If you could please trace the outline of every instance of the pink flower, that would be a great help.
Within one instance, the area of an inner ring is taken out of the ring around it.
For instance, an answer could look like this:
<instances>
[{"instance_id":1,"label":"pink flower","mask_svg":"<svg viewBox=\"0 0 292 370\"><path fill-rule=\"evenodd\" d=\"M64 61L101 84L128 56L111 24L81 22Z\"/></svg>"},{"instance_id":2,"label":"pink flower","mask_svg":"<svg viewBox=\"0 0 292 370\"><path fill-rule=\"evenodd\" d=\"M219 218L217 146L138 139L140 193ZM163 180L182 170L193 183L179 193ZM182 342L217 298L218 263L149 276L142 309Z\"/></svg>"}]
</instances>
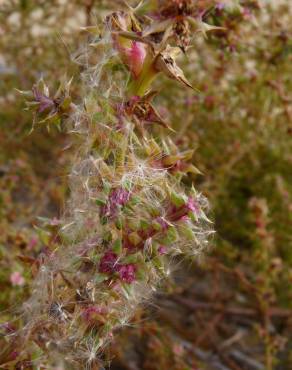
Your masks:
<instances>
[{"instance_id":1,"label":"pink flower","mask_svg":"<svg viewBox=\"0 0 292 370\"><path fill-rule=\"evenodd\" d=\"M107 251L101 259L99 267L99 272L104 273L111 273L115 272L115 269L118 258L117 254L111 251Z\"/></svg>"},{"instance_id":2,"label":"pink flower","mask_svg":"<svg viewBox=\"0 0 292 370\"><path fill-rule=\"evenodd\" d=\"M243 15L245 19L250 19L252 15L252 13L250 9L246 7L244 7L243 10Z\"/></svg>"},{"instance_id":3,"label":"pink flower","mask_svg":"<svg viewBox=\"0 0 292 370\"><path fill-rule=\"evenodd\" d=\"M223 2L219 2L215 7L215 9L217 9L221 11L222 10L226 7L226 4L222 3Z\"/></svg>"},{"instance_id":4,"label":"pink flower","mask_svg":"<svg viewBox=\"0 0 292 370\"><path fill-rule=\"evenodd\" d=\"M61 224L62 222L61 220L56 218L55 216L54 218L49 221L49 225L52 226L57 226Z\"/></svg>"},{"instance_id":5,"label":"pink flower","mask_svg":"<svg viewBox=\"0 0 292 370\"><path fill-rule=\"evenodd\" d=\"M190 106L198 102L199 98L196 96L192 97L186 97L185 100L185 104L188 106Z\"/></svg>"},{"instance_id":6,"label":"pink flower","mask_svg":"<svg viewBox=\"0 0 292 370\"><path fill-rule=\"evenodd\" d=\"M23 286L25 284L25 280L23 276L19 273L21 272L15 271L17 272L13 272L10 276L10 281L13 286Z\"/></svg>"},{"instance_id":7,"label":"pink flower","mask_svg":"<svg viewBox=\"0 0 292 370\"><path fill-rule=\"evenodd\" d=\"M161 227L162 231L166 231L168 229L169 225L169 224L165 219L161 217L157 217L155 220Z\"/></svg>"},{"instance_id":8,"label":"pink flower","mask_svg":"<svg viewBox=\"0 0 292 370\"><path fill-rule=\"evenodd\" d=\"M121 265L117 266L117 270L119 273L121 280L126 282L130 284L131 283L136 279L135 273L136 271L136 266L133 264L123 264L125 265Z\"/></svg>"},{"instance_id":9,"label":"pink flower","mask_svg":"<svg viewBox=\"0 0 292 370\"><path fill-rule=\"evenodd\" d=\"M184 348L181 344L175 343L173 346L173 353L178 356L182 356L184 352Z\"/></svg>"},{"instance_id":10,"label":"pink flower","mask_svg":"<svg viewBox=\"0 0 292 370\"><path fill-rule=\"evenodd\" d=\"M26 167L26 163L23 159L19 158L15 160L15 164L20 168L24 168Z\"/></svg>"},{"instance_id":11,"label":"pink flower","mask_svg":"<svg viewBox=\"0 0 292 370\"><path fill-rule=\"evenodd\" d=\"M197 203L193 198L189 197L186 205L187 209L188 210L194 213L198 213L199 209L198 203Z\"/></svg>"},{"instance_id":12,"label":"pink flower","mask_svg":"<svg viewBox=\"0 0 292 370\"><path fill-rule=\"evenodd\" d=\"M41 113L47 110L53 111L54 113L57 109L57 106L54 101L54 100L47 96L42 93L34 86L32 89L35 100L35 101L39 103L38 110L39 113Z\"/></svg>"},{"instance_id":13,"label":"pink flower","mask_svg":"<svg viewBox=\"0 0 292 370\"><path fill-rule=\"evenodd\" d=\"M117 188L117 189L112 190L109 196L109 198L106 205L101 208L101 216L104 217L109 217L111 218L116 216L117 211L118 207L122 207L123 206L127 203L130 198L130 192L125 189L121 188Z\"/></svg>"},{"instance_id":14,"label":"pink flower","mask_svg":"<svg viewBox=\"0 0 292 370\"><path fill-rule=\"evenodd\" d=\"M158 253L161 255L163 255L167 253L167 249L166 246L162 245L160 245L158 249Z\"/></svg>"},{"instance_id":15,"label":"pink flower","mask_svg":"<svg viewBox=\"0 0 292 370\"><path fill-rule=\"evenodd\" d=\"M10 334L14 332L16 329L11 323L7 322L6 322L2 324L0 324L0 329L4 331L6 334Z\"/></svg>"},{"instance_id":16,"label":"pink flower","mask_svg":"<svg viewBox=\"0 0 292 370\"><path fill-rule=\"evenodd\" d=\"M132 264L121 264L117 262L118 258L117 254L111 251L107 251L101 259L99 267L99 272L104 273L112 274L116 272L119 274L121 280L122 280L128 283L132 283L135 279L136 266Z\"/></svg>"},{"instance_id":17,"label":"pink flower","mask_svg":"<svg viewBox=\"0 0 292 370\"><path fill-rule=\"evenodd\" d=\"M172 222L183 221L187 221L190 212L197 214L200 212L200 208L198 202L194 199L191 197L189 197L186 203L181 206L177 207L175 206L171 206L168 213L168 219Z\"/></svg>"},{"instance_id":18,"label":"pink flower","mask_svg":"<svg viewBox=\"0 0 292 370\"><path fill-rule=\"evenodd\" d=\"M11 175L10 178L14 183L17 183L19 180L19 176L17 175Z\"/></svg>"},{"instance_id":19,"label":"pink flower","mask_svg":"<svg viewBox=\"0 0 292 370\"><path fill-rule=\"evenodd\" d=\"M211 95L207 95L205 98L204 103L206 108L211 109L214 107L215 103L215 97Z\"/></svg>"},{"instance_id":20,"label":"pink flower","mask_svg":"<svg viewBox=\"0 0 292 370\"><path fill-rule=\"evenodd\" d=\"M91 307L87 307L82 313L82 316L86 322L91 323L97 320L99 316L106 313L106 310L103 308L96 306L89 306Z\"/></svg>"},{"instance_id":21,"label":"pink flower","mask_svg":"<svg viewBox=\"0 0 292 370\"><path fill-rule=\"evenodd\" d=\"M129 199L130 195L129 191L126 190L122 188L119 188L112 191L109 198L112 205L116 206L118 205L124 206L126 203Z\"/></svg>"},{"instance_id":22,"label":"pink flower","mask_svg":"<svg viewBox=\"0 0 292 370\"><path fill-rule=\"evenodd\" d=\"M29 250L33 250L37 245L38 243L38 239L36 237L32 237L29 242L28 244L28 248Z\"/></svg>"},{"instance_id":23,"label":"pink flower","mask_svg":"<svg viewBox=\"0 0 292 370\"><path fill-rule=\"evenodd\" d=\"M10 356L11 360L13 360L17 359L18 355L19 357L19 352L15 350L11 352Z\"/></svg>"}]
</instances>

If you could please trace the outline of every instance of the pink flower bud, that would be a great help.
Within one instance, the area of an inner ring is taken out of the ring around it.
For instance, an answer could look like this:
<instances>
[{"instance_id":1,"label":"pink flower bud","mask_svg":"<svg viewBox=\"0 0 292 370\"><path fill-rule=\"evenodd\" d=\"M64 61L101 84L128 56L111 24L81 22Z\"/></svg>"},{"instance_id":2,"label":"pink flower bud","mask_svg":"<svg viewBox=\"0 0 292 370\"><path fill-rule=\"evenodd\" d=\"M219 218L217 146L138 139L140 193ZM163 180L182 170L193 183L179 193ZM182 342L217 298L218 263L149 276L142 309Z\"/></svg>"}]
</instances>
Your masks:
<instances>
[{"instance_id":1,"label":"pink flower bud","mask_svg":"<svg viewBox=\"0 0 292 370\"><path fill-rule=\"evenodd\" d=\"M129 45L124 45L124 42L120 38L116 40L116 46L120 54L123 61L128 67L134 78L137 79L142 71L144 62L146 57L146 45L143 43L135 41L130 41Z\"/></svg>"},{"instance_id":2,"label":"pink flower bud","mask_svg":"<svg viewBox=\"0 0 292 370\"><path fill-rule=\"evenodd\" d=\"M130 49L129 48L128 62L129 68L135 78L138 78L142 70L146 54L145 44L139 42L133 41L133 42Z\"/></svg>"},{"instance_id":3,"label":"pink flower bud","mask_svg":"<svg viewBox=\"0 0 292 370\"><path fill-rule=\"evenodd\" d=\"M10 281L13 286L23 286L25 284L25 280L23 276L19 273L21 272L16 271L14 272L10 275Z\"/></svg>"}]
</instances>

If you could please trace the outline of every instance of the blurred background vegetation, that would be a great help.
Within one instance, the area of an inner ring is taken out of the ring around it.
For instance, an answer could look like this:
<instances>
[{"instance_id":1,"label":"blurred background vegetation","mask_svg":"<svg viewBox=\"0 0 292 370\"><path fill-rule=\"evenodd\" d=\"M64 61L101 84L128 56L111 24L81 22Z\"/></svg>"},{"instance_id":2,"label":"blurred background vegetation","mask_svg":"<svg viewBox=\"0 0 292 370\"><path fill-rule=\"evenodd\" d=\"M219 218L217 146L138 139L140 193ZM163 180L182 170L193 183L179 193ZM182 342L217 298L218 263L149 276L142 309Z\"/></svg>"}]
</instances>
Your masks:
<instances>
[{"instance_id":1,"label":"blurred background vegetation","mask_svg":"<svg viewBox=\"0 0 292 370\"><path fill-rule=\"evenodd\" d=\"M184 180L193 183L209 198L216 232L211 249L205 257L194 266L182 261L173 278L149 305L138 312L131 326L119 334L105 355L112 362L111 369L147 370L230 369L281 370L292 369L292 102L292 5L289 0L273 1L236 1L241 7L230 5L210 11L207 17L208 23L225 27L227 31L214 33L205 40L198 36L193 47L182 61L189 79L202 93L196 94L179 88L176 83L165 79L159 87L162 95L157 101L161 114L168 118L175 131L174 138L182 148L197 148L193 160L202 173ZM85 43L87 35L78 27L97 23L109 11L123 7L123 1L71 0L12 0L0 3L0 293L1 324L11 320L17 308L30 293L31 268L27 262L44 251L50 241L50 234L39 229L39 217L57 218L61 215L68 192L67 173L74 156L71 146L74 139L63 131L38 128L32 131L32 116L23 110L25 102L15 89L28 90L42 75L53 90L64 75L74 76L73 95L78 96L78 66L74 62L79 46ZM21 369L31 369L29 352L26 365Z\"/></svg>"}]
</instances>

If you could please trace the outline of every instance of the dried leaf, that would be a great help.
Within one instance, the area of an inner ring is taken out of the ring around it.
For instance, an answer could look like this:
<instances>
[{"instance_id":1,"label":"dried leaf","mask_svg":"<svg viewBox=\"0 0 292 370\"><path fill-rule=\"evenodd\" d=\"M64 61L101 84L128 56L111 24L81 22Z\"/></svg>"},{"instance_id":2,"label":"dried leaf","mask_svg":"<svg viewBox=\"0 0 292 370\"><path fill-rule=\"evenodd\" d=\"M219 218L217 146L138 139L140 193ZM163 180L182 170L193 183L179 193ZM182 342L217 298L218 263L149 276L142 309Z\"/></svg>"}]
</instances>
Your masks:
<instances>
[{"instance_id":1,"label":"dried leaf","mask_svg":"<svg viewBox=\"0 0 292 370\"><path fill-rule=\"evenodd\" d=\"M156 58L155 64L155 68L166 75L168 77L172 79L174 79L180 82L196 91L198 91L198 90L194 88L186 78L181 68L177 65L175 61L175 57L180 53L180 49L178 48L167 46L165 50L164 51L159 53L159 54Z\"/></svg>"}]
</instances>

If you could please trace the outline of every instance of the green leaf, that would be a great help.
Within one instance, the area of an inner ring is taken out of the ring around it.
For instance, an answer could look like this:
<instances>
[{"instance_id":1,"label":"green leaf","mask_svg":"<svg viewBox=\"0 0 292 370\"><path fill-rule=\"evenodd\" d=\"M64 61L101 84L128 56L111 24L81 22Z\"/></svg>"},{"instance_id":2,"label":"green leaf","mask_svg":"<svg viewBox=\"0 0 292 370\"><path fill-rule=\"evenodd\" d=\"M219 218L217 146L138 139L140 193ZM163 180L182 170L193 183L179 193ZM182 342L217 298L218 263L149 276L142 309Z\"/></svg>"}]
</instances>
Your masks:
<instances>
[{"instance_id":1,"label":"green leaf","mask_svg":"<svg viewBox=\"0 0 292 370\"><path fill-rule=\"evenodd\" d=\"M103 217L100 218L100 222L102 226L103 225L107 224L108 220L108 218L103 216Z\"/></svg>"},{"instance_id":2,"label":"green leaf","mask_svg":"<svg viewBox=\"0 0 292 370\"><path fill-rule=\"evenodd\" d=\"M113 247L112 248L115 253L119 255L121 254L122 250L122 243L121 239L117 239L113 244Z\"/></svg>"},{"instance_id":3,"label":"green leaf","mask_svg":"<svg viewBox=\"0 0 292 370\"><path fill-rule=\"evenodd\" d=\"M93 123L100 123L98 122L102 121L103 117L103 112L97 112L95 113L94 113L92 117Z\"/></svg>"},{"instance_id":4,"label":"green leaf","mask_svg":"<svg viewBox=\"0 0 292 370\"><path fill-rule=\"evenodd\" d=\"M163 238L163 244L169 245L170 244L174 243L178 238L178 234L176 228L174 226L170 226L167 231L165 238Z\"/></svg>"},{"instance_id":5,"label":"green leaf","mask_svg":"<svg viewBox=\"0 0 292 370\"><path fill-rule=\"evenodd\" d=\"M134 206L141 203L141 199L137 196L132 196L130 200L131 207L132 206Z\"/></svg>"},{"instance_id":6,"label":"green leaf","mask_svg":"<svg viewBox=\"0 0 292 370\"><path fill-rule=\"evenodd\" d=\"M140 220L140 227L142 230L146 230L148 229L150 225L148 221L144 220Z\"/></svg>"},{"instance_id":7,"label":"green leaf","mask_svg":"<svg viewBox=\"0 0 292 370\"><path fill-rule=\"evenodd\" d=\"M192 241L197 240L194 232L190 226L185 224L183 224L179 226L179 231L183 236L187 238L187 240L188 240Z\"/></svg>"},{"instance_id":8,"label":"green leaf","mask_svg":"<svg viewBox=\"0 0 292 370\"><path fill-rule=\"evenodd\" d=\"M131 296L133 296L133 286L131 284L124 282L122 284L122 288L127 299L131 299Z\"/></svg>"},{"instance_id":9,"label":"green leaf","mask_svg":"<svg viewBox=\"0 0 292 370\"><path fill-rule=\"evenodd\" d=\"M99 284L104 281L108 279L108 276L106 274L98 273L96 275L95 273L94 282L97 284Z\"/></svg>"},{"instance_id":10,"label":"green leaf","mask_svg":"<svg viewBox=\"0 0 292 370\"><path fill-rule=\"evenodd\" d=\"M136 254L132 254L124 258L123 262L126 263L137 263L138 259L139 261L140 253L134 253Z\"/></svg>"},{"instance_id":11,"label":"green leaf","mask_svg":"<svg viewBox=\"0 0 292 370\"><path fill-rule=\"evenodd\" d=\"M186 204L186 201L185 196L174 192L172 192L170 196L171 201L176 207L180 207Z\"/></svg>"},{"instance_id":12,"label":"green leaf","mask_svg":"<svg viewBox=\"0 0 292 370\"><path fill-rule=\"evenodd\" d=\"M161 231L162 230L162 226L159 222L155 221L153 221L152 224L153 228L157 231Z\"/></svg>"},{"instance_id":13,"label":"green leaf","mask_svg":"<svg viewBox=\"0 0 292 370\"><path fill-rule=\"evenodd\" d=\"M105 180L103 180L103 188L104 192L108 194L110 192L111 188L111 184Z\"/></svg>"},{"instance_id":14,"label":"green leaf","mask_svg":"<svg viewBox=\"0 0 292 370\"><path fill-rule=\"evenodd\" d=\"M116 226L118 230L121 230L123 226L122 219L121 218L117 218L115 222L115 226Z\"/></svg>"},{"instance_id":15,"label":"green leaf","mask_svg":"<svg viewBox=\"0 0 292 370\"><path fill-rule=\"evenodd\" d=\"M156 257L152 259L152 262L156 268L160 271L164 273L165 268L164 267L163 262L161 257L156 256Z\"/></svg>"},{"instance_id":16,"label":"green leaf","mask_svg":"<svg viewBox=\"0 0 292 370\"><path fill-rule=\"evenodd\" d=\"M106 205L106 201L101 199L96 199L95 202L98 206L102 206Z\"/></svg>"}]
</instances>

